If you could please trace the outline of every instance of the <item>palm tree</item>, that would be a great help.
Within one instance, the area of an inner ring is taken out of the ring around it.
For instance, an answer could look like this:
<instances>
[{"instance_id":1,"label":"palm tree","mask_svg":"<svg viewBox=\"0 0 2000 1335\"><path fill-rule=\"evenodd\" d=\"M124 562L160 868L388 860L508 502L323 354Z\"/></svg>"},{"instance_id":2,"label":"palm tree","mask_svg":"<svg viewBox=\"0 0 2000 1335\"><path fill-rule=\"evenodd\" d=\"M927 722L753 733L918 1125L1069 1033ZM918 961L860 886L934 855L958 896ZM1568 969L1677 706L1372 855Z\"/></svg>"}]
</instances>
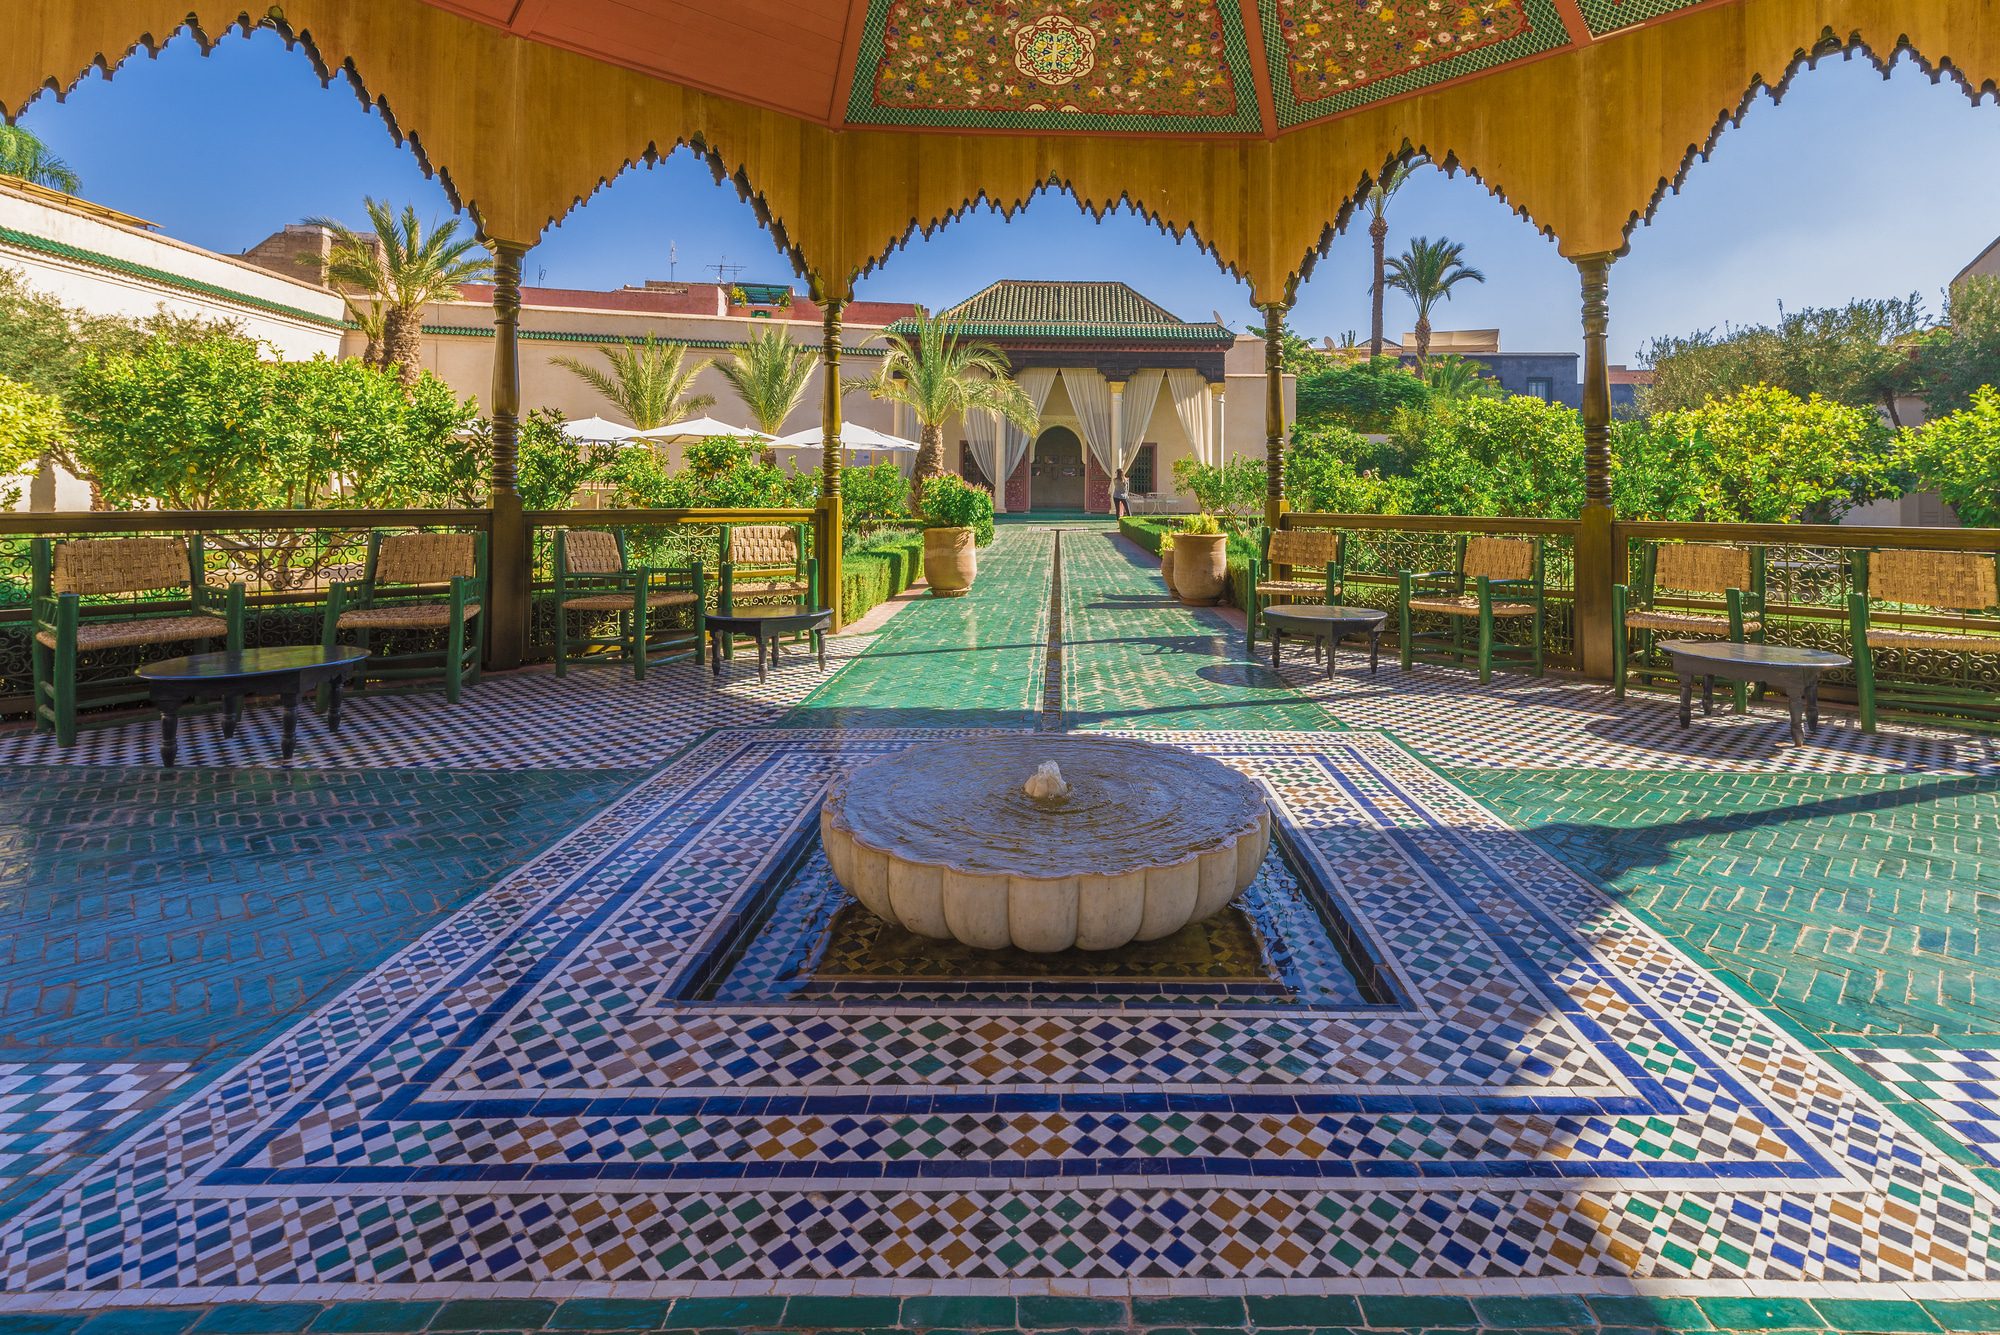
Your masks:
<instances>
[{"instance_id":1,"label":"palm tree","mask_svg":"<svg viewBox=\"0 0 2000 1335\"><path fill-rule=\"evenodd\" d=\"M636 428L644 432L705 410L716 402L712 395L688 393L691 386L706 361L686 361L687 346L677 342L662 342L649 332L642 341L626 340L602 350L610 371L563 356L552 360L588 384L626 416Z\"/></svg>"},{"instance_id":2,"label":"palm tree","mask_svg":"<svg viewBox=\"0 0 2000 1335\"><path fill-rule=\"evenodd\" d=\"M1431 334L1430 313L1437 303L1449 299L1452 289L1462 281L1485 282L1485 277L1481 271L1462 264L1463 244L1441 237L1435 242L1419 236L1403 254L1387 262L1387 285L1407 295L1416 307L1415 338L1418 367L1422 368L1427 358Z\"/></svg>"},{"instance_id":3,"label":"palm tree","mask_svg":"<svg viewBox=\"0 0 2000 1335\"><path fill-rule=\"evenodd\" d=\"M474 237L458 237L458 220L452 218L426 231L413 206L406 205L398 217L387 204L370 198L363 200L370 222L369 231L358 232L333 219L311 218L307 223L328 229L335 236L327 267L327 282L381 310L379 359L383 369L393 369L405 385L414 383L420 372L421 311L431 302L456 295L460 285L491 278L491 261L477 254L480 245ZM350 312L360 312L361 306L349 295Z\"/></svg>"},{"instance_id":4,"label":"palm tree","mask_svg":"<svg viewBox=\"0 0 2000 1335\"><path fill-rule=\"evenodd\" d=\"M717 363L717 370L728 382L762 432L774 436L782 434L782 425L802 400L818 362L817 349L793 342L784 330L775 326L753 333L746 342L732 347L733 361Z\"/></svg>"},{"instance_id":5,"label":"palm tree","mask_svg":"<svg viewBox=\"0 0 2000 1335\"><path fill-rule=\"evenodd\" d=\"M910 320L914 327L910 334L885 333L887 352L868 388L875 398L903 403L912 410L920 426L920 448L913 470L919 497L925 480L943 475L942 431L949 418L977 411L994 411L1026 432L1035 431L1039 417L1026 391L1008 375L1010 365L1005 353L992 344L965 339L958 321L933 316L919 306Z\"/></svg>"},{"instance_id":6,"label":"palm tree","mask_svg":"<svg viewBox=\"0 0 2000 1335\"><path fill-rule=\"evenodd\" d=\"M1365 199L1371 215L1369 230L1372 245L1373 277L1371 288L1371 322L1370 359L1382 356L1384 338L1384 302L1386 282L1385 246L1388 229L1386 211L1389 201L1407 180L1413 170L1422 160L1417 159L1390 167L1369 190Z\"/></svg>"},{"instance_id":7,"label":"palm tree","mask_svg":"<svg viewBox=\"0 0 2000 1335\"><path fill-rule=\"evenodd\" d=\"M24 128L0 124L0 175L15 177L68 194L76 194L80 188L80 179L64 160L53 153L42 140Z\"/></svg>"}]
</instances>

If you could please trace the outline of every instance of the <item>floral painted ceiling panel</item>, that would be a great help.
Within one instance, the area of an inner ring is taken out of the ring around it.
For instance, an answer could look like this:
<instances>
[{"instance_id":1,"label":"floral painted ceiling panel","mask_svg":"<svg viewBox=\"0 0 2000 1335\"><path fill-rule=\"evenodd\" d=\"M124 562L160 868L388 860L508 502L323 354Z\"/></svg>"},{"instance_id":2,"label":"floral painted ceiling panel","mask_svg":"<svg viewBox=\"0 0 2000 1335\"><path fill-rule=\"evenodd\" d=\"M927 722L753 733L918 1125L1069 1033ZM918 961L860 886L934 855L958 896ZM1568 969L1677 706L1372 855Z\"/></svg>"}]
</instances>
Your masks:
<instances>
[{"instance_id":1,"label":"floral painted ceiling panel","mask_svg":"<svg viewBox=\"0 0 2000 1335\"><path fill-rule=\"evenodd\" d=\"M1260 0L1280 129L1289 127L1497 67L1569 44L1571 35L1551 0Z\"/></svg>"},{"instance_id":2,"label":"floral painted ceiling panel","mask_svg":"<svg viewBox=\"0 0 2000 1335\"><path fill-rule=\"evenodd\" d=\"M851 124L1019 129L1105 129L1253 133L1262 129L1238 0L1029 0L1025 4L986 0L871 0L848 111Z\"/></svg>"}]
</instances>

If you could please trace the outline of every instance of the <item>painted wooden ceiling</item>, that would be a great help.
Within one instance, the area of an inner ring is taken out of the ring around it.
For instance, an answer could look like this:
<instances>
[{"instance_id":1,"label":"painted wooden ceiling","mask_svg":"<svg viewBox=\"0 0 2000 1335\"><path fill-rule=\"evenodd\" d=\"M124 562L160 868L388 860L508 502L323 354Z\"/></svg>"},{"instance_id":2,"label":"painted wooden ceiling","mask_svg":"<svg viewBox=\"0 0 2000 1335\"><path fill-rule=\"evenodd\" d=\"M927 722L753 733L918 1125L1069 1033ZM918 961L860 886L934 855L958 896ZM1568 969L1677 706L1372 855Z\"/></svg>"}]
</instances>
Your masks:
<instances>
[{"instance_id":1,"label":"painted wooden ceiling","mask_svg":"<svg viewBox=\"0 0 2000 1335\"><path fill-rule=\"evenodd\" d=\"M1592 44L1631 28L1730 0L425 0L432 5L543 44L832 127L1271 136L1398 98Z\"/></svg>"}]
</instances>

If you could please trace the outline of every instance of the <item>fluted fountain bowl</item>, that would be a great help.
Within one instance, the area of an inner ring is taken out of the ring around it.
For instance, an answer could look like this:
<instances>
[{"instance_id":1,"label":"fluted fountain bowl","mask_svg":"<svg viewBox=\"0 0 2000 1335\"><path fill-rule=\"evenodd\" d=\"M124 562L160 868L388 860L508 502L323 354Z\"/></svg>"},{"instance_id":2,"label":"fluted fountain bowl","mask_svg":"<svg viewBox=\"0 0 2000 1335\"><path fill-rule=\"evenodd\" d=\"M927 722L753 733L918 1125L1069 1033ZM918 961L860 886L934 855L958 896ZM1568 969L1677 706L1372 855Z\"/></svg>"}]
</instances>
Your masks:
<instances>
[{"instance_id":1,"label":"fluted fountain bowl","mask_svg":"<svg viewBox=\"0 0 2000 1335\"><path fill-rule=\"evenodd\" d=\"M1255 782L1217 761L1171 747L1121 739L1023 734L922 743L857 767L833 785L821 811L821 834L832 870L844 888L876 915L918 934L990 949L1011 947L1028 951L1103 950L1164 937L1225 907L1251 883L1269 848L1268 806Z\"/></svg>"}]
</instances>

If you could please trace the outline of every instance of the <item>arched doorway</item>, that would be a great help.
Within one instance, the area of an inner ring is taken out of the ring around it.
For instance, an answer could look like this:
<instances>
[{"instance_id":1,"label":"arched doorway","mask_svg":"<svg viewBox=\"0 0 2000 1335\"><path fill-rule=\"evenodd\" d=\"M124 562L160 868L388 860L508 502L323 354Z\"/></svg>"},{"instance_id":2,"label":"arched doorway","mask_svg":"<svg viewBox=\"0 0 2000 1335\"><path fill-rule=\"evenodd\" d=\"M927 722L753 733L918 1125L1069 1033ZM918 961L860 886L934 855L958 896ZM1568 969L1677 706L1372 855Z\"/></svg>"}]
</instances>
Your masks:
<instances>
[{"instance_id":1,"label":"arched doorway","mask_svg":"<svg viewBox=\"0 0 2000 1335\"><path fill-rule=\"evenodd\" d=\"M1038 437L1031 460L1031 480L1030 503L1033 511L1083 511L1085 504L1085 471L1081 440L1067 427L1051 426Z\"/></svg>"}]
</instances>

